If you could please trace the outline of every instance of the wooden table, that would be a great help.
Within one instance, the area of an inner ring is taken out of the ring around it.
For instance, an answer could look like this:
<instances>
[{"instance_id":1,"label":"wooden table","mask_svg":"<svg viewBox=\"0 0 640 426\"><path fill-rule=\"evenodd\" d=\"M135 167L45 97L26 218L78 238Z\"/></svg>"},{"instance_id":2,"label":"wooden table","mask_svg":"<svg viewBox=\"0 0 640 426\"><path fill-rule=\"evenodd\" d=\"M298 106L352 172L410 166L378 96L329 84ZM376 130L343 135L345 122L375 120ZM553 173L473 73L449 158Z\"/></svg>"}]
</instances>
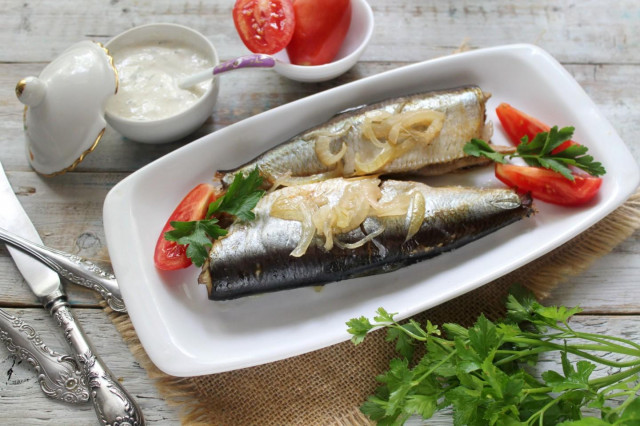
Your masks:
<instances>
[{"instance_id":1,"label":"wooden table","mask_svg":"<svg viewBox=\"0 0 640 426\"><path fill-rule=\"evenodd\" d=\"M370 0L377 21L374 36L360 63L341 78L322 84L303 84L289 81L273 72L251 72L225 75L215 113L198 132L181 142L154 146L129 142L109 128L95 151L72 173L49 179L38 176L29 166L24 153L22 106L15 98L14 86L22 77L39 74L43 67L72 43L85 39L103 42L134 26L154 22L173 22L193 27L211 38L223 60L246 52L234 29L231 17L232 1L122 0L103 1L93 0L0 0L0 147L0 157L12 185L46 245L93 259L107 259L101 207L106 194L116 183L140 167L201 136L268 109L350 81L408 64L452 53L466 42L471 49L518 42L537 44L557 58L580 83L630 147L635 159L640 161L640 95L640 8L636 0L579 2L543 0L507 1L452 0L445 2ZM554 290L550 303L582 306L585 312L575 321L590 324L602 332L629 335L640 328L640 236L638 232L583 273ZM178 424L178 411L164 402L89 291L71 285L67 288L76 313L99 353L122 383L136 396L150 424ZM33 370L0 347L0 424L96 424L96 418L90 405L70 406L46 398L38 388ZM3 245L0 249L0 307L31 321L55 350L66 351L65 342L27 287ZM445 415L435 422L446 424L451 420Z\"/></svg>"}]
</instances>

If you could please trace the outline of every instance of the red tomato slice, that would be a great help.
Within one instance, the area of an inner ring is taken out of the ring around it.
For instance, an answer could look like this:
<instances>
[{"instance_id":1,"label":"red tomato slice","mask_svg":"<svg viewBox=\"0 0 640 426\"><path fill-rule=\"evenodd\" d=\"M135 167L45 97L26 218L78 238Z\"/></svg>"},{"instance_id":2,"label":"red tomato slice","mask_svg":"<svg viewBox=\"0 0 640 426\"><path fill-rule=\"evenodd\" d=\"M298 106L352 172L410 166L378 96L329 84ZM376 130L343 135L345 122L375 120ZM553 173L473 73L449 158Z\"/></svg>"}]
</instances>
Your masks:
<instances>
[{"instance_id":1,"label":"red tomato slice","mask_svg":"<svg viewBox=\"0 0 640 426\"><path fill-rule=\"evenodd\" d=\"M295 26L295 15L291 0L237 0L233 9L233 18L235 26L240 37L247 48L255 53L273 54L285 48L292 38Z\"/></svg>"},{"instance_id":2,"label":"red tomato slice","mask_svg":"<svg viewBox=\"0 0 640 426\"><path fill-rule=\"evenodd\" d=\"M517 109L506 103L501 103L496 109L496 113L504 129L512 143L516 145L520 144L522 137L527 136L530 142L539 132L548 132L551 128L537 119ZM554 154L561 151L572 145L578 145L575 141L570 140L565 142L553 151Z\"/></svg>"},{"instance_id":3,"label":"red tomato slice","mask_svg":"<svg viewBox=\"0 0 640 426\"><path fill-rule=\"evenodd\" d=\"M350 0L294 0L293 5L295 13L295 30L292 38L286 49L291 63L299 65L321 65L331 62L337 54L347 34L351 20L352 9Z\"/></svg>"},{"instance_id":4,"label":"red tomato slice","mask_svg":"<svg viewBox=\"0 0 640 426\"><path fill-rule=\"evenodd\" d=\"M575 180L573 182L567 179L560 174L551 170L542 168L495 163L495 176L508 186L517 188L519 191L530 192L533 197L542 201L565 206L576 206L586 203L595 197L602 183L602 178L585 175L574 175Z\"/></svg>"},{"instance_id":5,"label":"red tomato slice","mask_svg":"<svg viewBox=\"0 0 640 426\"><path fill-rule=\"evenodd\" d=\"M157 241L154 253L154 263L157 268L163 270L175 270L185 268L192 264L191 260L186 256L186 246L178 244L172 241L167 241L164 237L164 233L173 229L170 222L175 221L187 221L200 220L205 217L209 204L214 201L219 195L213 186L208 184L199 184L190 191L180 202L167 221Z\"/></svg>"}]
</instances>

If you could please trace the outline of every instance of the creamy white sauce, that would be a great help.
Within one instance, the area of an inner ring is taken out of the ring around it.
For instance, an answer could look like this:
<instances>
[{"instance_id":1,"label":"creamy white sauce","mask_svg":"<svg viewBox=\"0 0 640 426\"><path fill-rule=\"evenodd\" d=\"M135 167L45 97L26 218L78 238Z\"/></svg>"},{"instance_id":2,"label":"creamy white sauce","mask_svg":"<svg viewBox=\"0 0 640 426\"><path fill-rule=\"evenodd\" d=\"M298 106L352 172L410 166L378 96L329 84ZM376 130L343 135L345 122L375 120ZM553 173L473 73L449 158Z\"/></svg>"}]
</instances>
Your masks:
<instances>
[{"instance_id":1,"label":"creamy white sauce","mask_svg":"<svg viewBox=\"0 0 640 426\"><path fill-rule=\"evenodd\" d=\"M144 121L166 118L185 110L195 103L206 91L212 81L205 81L187 89L178 88L178 82L183 78L213 66L212 62L201 53L184 44L164 41L152 44L143 44L126 47L111 53L119 76L119 86L117 94L108 100L106 108L110 114L130 119Z\"/></svg>"}]
</instances>

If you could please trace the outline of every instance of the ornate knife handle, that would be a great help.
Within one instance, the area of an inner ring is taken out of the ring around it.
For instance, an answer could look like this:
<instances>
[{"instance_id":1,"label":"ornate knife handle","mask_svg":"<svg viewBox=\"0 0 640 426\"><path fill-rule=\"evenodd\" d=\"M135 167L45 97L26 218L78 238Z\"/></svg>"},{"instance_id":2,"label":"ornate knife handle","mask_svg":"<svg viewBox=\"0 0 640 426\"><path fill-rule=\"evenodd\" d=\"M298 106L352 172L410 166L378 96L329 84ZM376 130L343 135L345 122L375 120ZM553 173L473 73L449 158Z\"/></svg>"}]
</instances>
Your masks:
<instances>
[{"instance_id":1,"label":"ornate knife handle","mask_svg":"<svg viewBox=\"0 0 640 426\"><path fill-rule=\"evenodd\" d=\"M12 315L0 308L0 339L7 347L9 352L26 361L35 368L38 375L37 379L43 392L49 397L69 403L82 403L89 401L89 394L84 377L79 370L79 366L73 357L60 354L47 347L38 332L23 320Z\"/></svg>"},{"instance_id":2,"label":"ornate knife handle","mask_svg":"<svg viewBox=\"0 0 640 426\"><path fill-rule=\"evenodd\" d=\"M50 312L60 327L64 330L64 334L86 378L90 393L90 398L101 425L110 426L136 426L145 424L142 412L136 402L113 376L101 359L97 356L70 308L63 293L57 295L51 295L42 302Z\"/></svg>"},{"instance_id":3,"label":"ornate knife handle","mask_svg":"<svg viewBox=\"0 0 640 426\"><path fill-rule=\"evenodd\" d=\"M43 263L63 277L75 284L89 288L98 292L105 300L113 310L120 312L127 312L116 280L114 275L105 271L86 259L68 253L33 243L0 227L0 240L17 248L29 254Z\"/></svg>"}]
</instances>

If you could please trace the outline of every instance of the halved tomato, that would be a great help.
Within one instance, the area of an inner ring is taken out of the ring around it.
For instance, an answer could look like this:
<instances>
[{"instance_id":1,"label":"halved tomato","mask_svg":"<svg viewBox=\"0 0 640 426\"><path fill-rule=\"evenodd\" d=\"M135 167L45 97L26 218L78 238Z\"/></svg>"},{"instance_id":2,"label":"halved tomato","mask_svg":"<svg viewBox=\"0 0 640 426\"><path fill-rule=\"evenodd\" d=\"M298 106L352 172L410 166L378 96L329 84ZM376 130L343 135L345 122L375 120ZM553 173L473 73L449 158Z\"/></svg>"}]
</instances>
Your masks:
<instances>
[{"instance_id":1,"label":"halved tomato","mask_svg":"<svg viewBox=\"0 0 640 426\"><path fill-rule=\"evenodd\" d=\"M291 40L295 27L295 15L291 0L237 0L233 9L233 18L235 26L240 37L247 48L255 53L273 54L285 48Z\"/></svg>"},{"instance_id":2,"label":"halved tomato","mask_svg":"<svg viewBox=\"0 0 640 426\"><path fill-rule=\"evenodd\" d=\"M299 65L321 65L333 61L340 49L350 27L352 11L351 0L294 0L293 5L295 16L295 28L292 39L287 47L287 52L291 63Z\"/></svg>"},{"instance_id":3,"label":"halved tomato","mask_svg":"<svg viewBox=\"0 0 640 426\"><path fill-rule=\"evenodd\" d=\"M586 203L595 197L602 183L602 179L588 175L574 175L574 181L571 181L555 171L543 168L495 163L495 176L508 186L516 188L523 192L530 192L533 198L550 203L566 206L576 206Z\"/></svg>"},{"instance_id":4,"label":"halved tomato","mask_svg":"<svg viewBox=\"0 0 640 426\"><path fill-rule=\"evenodd\" d=\"M512 143L516 145L520 144L523 137L527 136L530 142L539 132L549 132L550 126L531 116L517 109L506 103L501 103L496 109L496 113L504 129ZM557 153L567 148L568 146L578 144L574 141L570 140L564 143L552 151L552 153Z\"/></svg>"},{"instance_id":5,"label":"halved tomato","mask_svg":"<svg viewBox=\"0 0 640 426\"><path fill-rule=\"evenodd\" d=\"M211 185L207 184L200 184L195 187L182 199L165 224L157 241L154 253L154 261L156 268L163 270L175 270L185 268L192 264L191 260L186 256L186 246L173 241L169 241L164 238L164 233L173 229L170 222L175 221L188 221L201 220L205 217L209 204L217 199L219 195L215 188Z\"/></svg>"}]
</instances>

